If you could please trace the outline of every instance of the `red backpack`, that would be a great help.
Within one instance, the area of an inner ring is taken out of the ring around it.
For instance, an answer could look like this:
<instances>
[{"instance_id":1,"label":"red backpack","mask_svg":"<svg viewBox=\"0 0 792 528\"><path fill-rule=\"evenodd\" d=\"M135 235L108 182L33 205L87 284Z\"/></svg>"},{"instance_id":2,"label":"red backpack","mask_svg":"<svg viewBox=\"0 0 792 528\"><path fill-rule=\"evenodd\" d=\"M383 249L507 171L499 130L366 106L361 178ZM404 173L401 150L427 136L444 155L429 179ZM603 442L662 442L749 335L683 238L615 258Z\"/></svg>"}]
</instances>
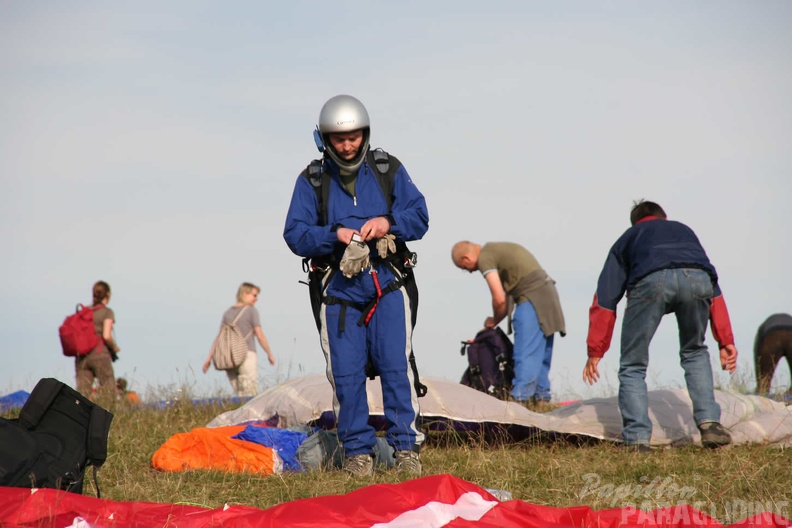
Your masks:
<instances>
[{"instance_id":1,"label":"red backpack","mask_svg":"<svg viewBox=\"0 0 792 528\"><path fill-rule=\"evenodd\" d=\"M99 347L101 343L101 339L96 333L94 322L94 311L100 307L93 308L78 304L76 308L76 313L66 317L59 329L59 334L64 355L70 357L86 355Z\"/></svg>"}]
</instances>

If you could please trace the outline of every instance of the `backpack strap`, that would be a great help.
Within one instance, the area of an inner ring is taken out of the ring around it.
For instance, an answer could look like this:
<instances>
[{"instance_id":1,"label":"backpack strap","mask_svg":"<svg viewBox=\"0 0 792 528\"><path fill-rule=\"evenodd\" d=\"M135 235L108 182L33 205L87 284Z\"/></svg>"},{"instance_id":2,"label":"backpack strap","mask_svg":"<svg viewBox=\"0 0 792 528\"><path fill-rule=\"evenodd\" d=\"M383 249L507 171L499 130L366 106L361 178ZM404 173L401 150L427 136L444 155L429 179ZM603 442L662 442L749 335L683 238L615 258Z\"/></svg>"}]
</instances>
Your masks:
<instances>
[{"instance_id":1,"label":"backpack strap","mask_svg":"<svg viewBox=\"0 0 792 528\"><path fill-rule=\"evenodd\" d=\"M419 374L414 353L415 352L411 350L409 357L409 361L414 377L414 385L416 392L417 397L424 397L428 392L428 387L420 381Z\"/></svg>"},{"instance_id":2,"label":"backpack strap","mask_svg":"<svg viewBox=\"0 0 792 528\"><path fill-rule=\"evenodd\" d=\"M401 162L397 158L381 148L368 150L366 160L376 176L390 213L393 201L393 193L396 173L401 166ZM330 175L325 166L323 160L312 160L301 175L309 181L315 190L317 198L317 209L320 225L327 225L328 221L327 214L330 184Z\"/></svg>"},{"instance_id":3,"label":"backpack strap","mask_svg":"<svg viewBox=\"0 0 792 528\"><path fill-rule=\"evenodd\" d=\"M475 372L480 377L481 372L480 369L480 350L482 347L482 341L475 341L468 346L466 351L467 353L469 366L471 367L471 373Z\"/></svg>"},{"instance_id":4,"label":"backpack strap","mask_svg":"<svg viewBox=\"0 0 792 528\"><path fill-rule=\"evenodd\" d=\"M374 172L377 178L387 204L389 213L391 210L393 199L393 192L395 181L395 175L401 165L397 158L391 156L384 150L380 148L376 148L367 152L367 160L370 166L375 169Z\"/></svg>"},{"instance_id":5,"label":"backpack strap","mask_svg":"<svg viewBox=\"0 0 792 528\"><path fill-rule=\"evenodd\" d=\"M246 310L249 307L245 304L240 311L234 319L231 324L235 324L242 315ZM253 332L253 331L252 327L251 329L248 333L243 339L247 340Z\"/></svg>"},{"instance_id":6,"label":"backpack strap","mask_svg":"<svg viewBox=\"0 0 792 528\"><path fill-rule=\"evenodd\" d=\"M231 324L236 324L236 323L238 320L246 310L249 307L246 305L242 307L242 308L235 318L234 319Z\"/></svg>"},{"instance_id":7,"label":"backpack strap","mask_svg":"<svg viewBox=\"0 0 792 528\"><path fill-rule=\"evenodd\" d=\"M109 412L95 404L91 410L91 414L88 427L88 432L86 446L86 457L92 466L93 480L97 495L97 498L101 498L100 489L98 482L97 473L98 468L106 461L109 431L113 415Z\"/></svg>"},{"instance_id":8,"label":"backpack strap","mask_svg":"<svg viewBox=\"0 0 792 528\"><path fill-rule=\"evenodd\" d=\"M327 206L329 199L330 175L325 169L323 160L312 160L301 175L309 181L315 190L317 198L317 211L320 225L327 225Z\"/></svg>"},{"instance_id":9,"label":"backpack strap","mask_svg":"<svg viewBox=\"0 0 792 528\"><path fill-rule=\"evenodd\" d=\"M83 303L78 303L75 308L75 313L77 313L83 310L84 309L89 309L95 312L97 310L101 308L105 307L105 305L100 303L100 304L94 306L90 306L82 304Z\"/></svg>"}]
</instances>

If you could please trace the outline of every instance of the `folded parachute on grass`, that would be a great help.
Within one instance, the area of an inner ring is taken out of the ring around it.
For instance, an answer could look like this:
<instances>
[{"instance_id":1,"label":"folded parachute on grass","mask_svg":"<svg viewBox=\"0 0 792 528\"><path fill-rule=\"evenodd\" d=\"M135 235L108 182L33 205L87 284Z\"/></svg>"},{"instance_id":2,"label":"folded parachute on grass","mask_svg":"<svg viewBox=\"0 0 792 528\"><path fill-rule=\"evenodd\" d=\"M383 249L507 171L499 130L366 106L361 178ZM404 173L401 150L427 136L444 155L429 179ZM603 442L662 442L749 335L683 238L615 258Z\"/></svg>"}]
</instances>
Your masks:
<instances>
[{"instance_id":1,"label":"folded parachute on grass","mask_svg":"<svg viewBox=\"0 0 792 528\"><path fill-rule=\"evenodd\" d=\"M290 380L268 390L237 409L220 414L205 427L174 435L154 455L152 463L155 468L170 471L190 469L209 469L237 472L245 471L260 474L278 474L285 470L315 469L331 462L336 463L328 438L313 438L312 447L319 451L297 453L303 437L288 436L299 433L284 430L301 428L310 433L312 428L331 429L335 424L332 409L332 391L324 375L310 375ZM543 436L577 441L582 437L616 442L621 440L621 418L615 397L591 399L570 404L549 413L535 413L516 403L503 401L460 384L435 378L425 378L429 391L421 401L421 422L425 430L452 429L461 431L492 432L501 440L510 438L518 440L531 436ZM734 444L752 443L792 447L792 408L766 398L716 391L716 398L722 409L721 423L731 429ZM692 418L692 404L685 389L650 391L650 417L654 425L651 443L656 446L700 444L700 435ZM385 427L380 383L375 380L367 383L368 401L372 424L381 429ZM254 427L245 429L244 425L275 425L281 432Z\"/></svg>"},{"instance_id":2,"label":"folded parachute on grass","mask_svg":"<svg viewBox=\"0 0 792 528\"><path fill-rule=\"evenodd\" d=\"M227 426L215 428L198 428L186 433L179 433L169 438L152 456L152 464L155 469L173 472L196 469L214 470L237 473L244 472L263 475L282 473L282 458L275 455L274 449L255 442L235 437L245 431L246 426Z\"/></svg>"},{"instance_id":3,"label":"folded parachute on grass","mask_svg":"<svg viewBox=\"0 0 792 528\"><path fill-rule=\"evenodd\" d=\"M422 379L429 389L427 395L420 400L422 426L428 429L453 428L459 430L485 431L497 428L516 439L539 434L574 439L582 436L608 441L621 441L622 422L616 397L583 400L566 405L548 413L533 412L517 403L503 401L455 382L428 377ZM240 408L220 414L207 427L244 424L267 419L281 429L303 424L315 425L328 429L335 425L332 409L332 390L324 375L315 374L289 380L262 393ZM722 409L721 423L732 431L734 444L753 443L792 446L792 407L763 397L716 390L716 398ZM692 443L700 445L700 435L692 416L692 403L685 388L649 391L649 407L653 428L651 443L658 446ZM380 380L367 382L368 403L372 422L376 426L385 426Z\"/></svg>"},{"instance_id":4,"label":"folded parachute on grass","mask_svg":"<svg viewBox=\"0 0 792 528\"><path fill-rule=\"evenodd\" d=\"M380 484L368 486L344 495L318 497L287 502L264 510L238 504L212 510L193 506L139 502L119 502L72 494L59 490L0 487L0 525L11 528L56 527L127 528L143 526L177 526L181 528L201 528L211 526L223 526L269 528L288 526L327 528L404 528L412 525L430 528L530 528L534 527L625 528L656 526L679 528L697 526L722 527L721 522L685 504L643 512L631 506L597 511L585 506L564 508L536 505L518 500L500 502L484 488L450 475L436 475L395 484ZM792 522L776 512L758 513L729 527L781 528L789 526Z\"/></svg>"}]
</instances>

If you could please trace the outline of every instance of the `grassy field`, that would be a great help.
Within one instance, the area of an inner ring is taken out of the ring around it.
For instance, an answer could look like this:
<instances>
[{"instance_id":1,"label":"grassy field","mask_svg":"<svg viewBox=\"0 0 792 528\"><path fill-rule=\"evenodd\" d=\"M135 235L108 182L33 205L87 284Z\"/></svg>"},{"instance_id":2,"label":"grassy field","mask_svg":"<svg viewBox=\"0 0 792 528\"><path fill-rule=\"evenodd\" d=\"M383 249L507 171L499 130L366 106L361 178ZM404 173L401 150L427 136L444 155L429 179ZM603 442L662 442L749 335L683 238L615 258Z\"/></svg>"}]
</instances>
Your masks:
<instances>
[{"instance_id":1,"label":"grassy field","mask_svg":"<svg viewBox=\"0 0 792 528\"><path fill-rule=\"evenodd\" d=\"M685 502L721 520L732 522L765 510L792 518L792 450L759 445L735 446L713 451L693 446L658 450L648 454L627 453L609 444L592 441L577 445L564 441L548 441L537 439L515 443L485 441L478 435L464 437L448 433L434 433L429 436L422 452L425 474L449 473L484 487L509 491L514 498L537 504L564 507L586 505L596 509L630 506L648 509ZM394 483L403 478L393 472L379 471L372 480L353 478L336 471L260 476L207 471L165 473L151 468L151 456L171 435L204 426L216 415L234 406L196 406L188 402L182 402L166 409L138 408L117 408L110 436L109 458L99 472L99 483L103 498L121 501L145 501L186 504L215 508L228 504L244 504L264 509L287 501L330 494L342 494L373 483ZM85 494L94 495L93 482L87 484Z\"/></svg>"}]
</instances>

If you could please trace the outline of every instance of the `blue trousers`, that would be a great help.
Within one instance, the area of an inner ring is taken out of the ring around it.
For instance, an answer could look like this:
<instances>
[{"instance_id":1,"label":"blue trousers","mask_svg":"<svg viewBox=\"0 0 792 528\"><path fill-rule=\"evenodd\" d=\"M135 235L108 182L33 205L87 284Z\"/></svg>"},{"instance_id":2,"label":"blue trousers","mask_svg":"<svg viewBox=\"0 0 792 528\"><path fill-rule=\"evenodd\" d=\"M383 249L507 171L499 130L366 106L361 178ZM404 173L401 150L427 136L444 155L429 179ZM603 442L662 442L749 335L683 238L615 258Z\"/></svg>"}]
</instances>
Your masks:
<instances>
[{"instance_id":1,"label":"blue trousers","mask_svg":"<svg viewBox=\"0 0 792 528\"><path fill-rule=\"evenodd\" d=\"M710 300L713 294L713 287L710 275L698 269L666 269L655 272L640 280L629 292L622 326L618 400L623 422L623 439L626 444L650 443L653 426L649 418L647 386L645 380L649 357L649 344L665 314L675 313L679 330L680 360L689 394L693 404L693 414L696 425L720 420L720 408L714 398L713 376L708 349L704 342L709 320Z\"/></svg>"},{"instance_id":2,"label":"blue trousers","mask_svg":"<svg viewBox=\"0 0 792 528\"><path fill-rule=\"evenodd\" d=\"M515 335L514 342L514 366L515 374L511 396L518 401L524 401L534 398L544 401L549 401L551 397L549 374L552 358L553 340L554 336L545 336L540 327L538 317L533 306L530 301L524 301L516 306L513 316L512 323Z\"/></svg>"},{"instance_id":3,"label":"blue trousers","mask_svg":"<svg viewBox=\"0 0 792 528\"><path fill-rule=\"evenodd\" d=\"M381 384L387 429L387 442L396 450L417 450L425 438L416 425L419 412L419 405L413 382L414 376L408 360L411 349L412 330L409 303L403 289L386 294L382 297L368 325L357 326L361 312L351 306L346 306L344 330L340 326L341 305L322 305L322 319L321 340L327 363L327 376L334 389L334 408L337 420L338 437L343 444L346 456L372 453L376 442L375 430L369 423L369 410L366 389L365 367L369 356L378 371Z\"/></svg>"}]
</instances>

